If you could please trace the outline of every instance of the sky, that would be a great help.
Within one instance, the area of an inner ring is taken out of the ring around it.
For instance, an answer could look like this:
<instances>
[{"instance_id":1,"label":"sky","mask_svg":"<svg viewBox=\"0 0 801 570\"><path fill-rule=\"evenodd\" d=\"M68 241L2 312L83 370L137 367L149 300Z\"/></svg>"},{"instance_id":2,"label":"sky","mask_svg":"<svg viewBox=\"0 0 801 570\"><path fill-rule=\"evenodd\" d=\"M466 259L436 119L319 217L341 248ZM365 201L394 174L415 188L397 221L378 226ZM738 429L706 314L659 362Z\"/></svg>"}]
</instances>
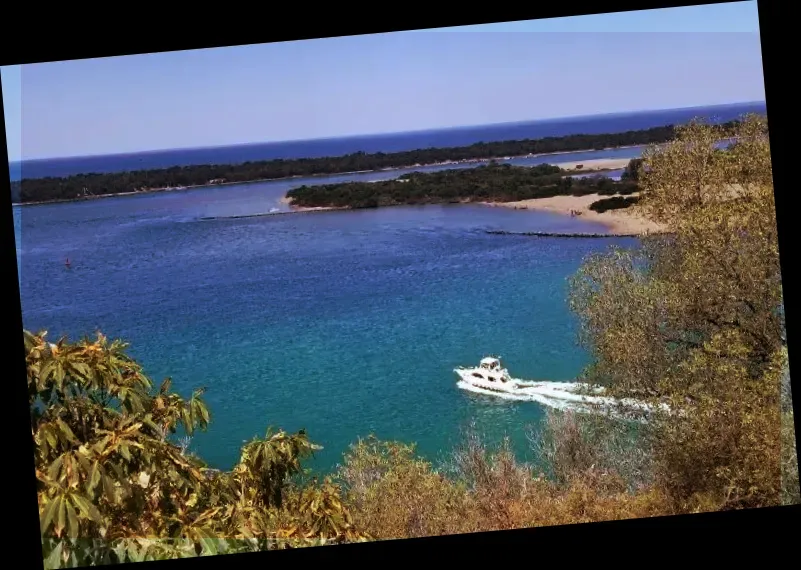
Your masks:
<instances>
[{"instance_id":1,"label":"sky","mask_svg":"<svg viewBox=\"0 0 801 570\"><path fill-rule=\"evenodd\" d=\"M92 155L384 133L584 115L758 101L765 99L756 1L712 5L346 37L1 67L9 160Z\"/></svg>"}]
</instances>

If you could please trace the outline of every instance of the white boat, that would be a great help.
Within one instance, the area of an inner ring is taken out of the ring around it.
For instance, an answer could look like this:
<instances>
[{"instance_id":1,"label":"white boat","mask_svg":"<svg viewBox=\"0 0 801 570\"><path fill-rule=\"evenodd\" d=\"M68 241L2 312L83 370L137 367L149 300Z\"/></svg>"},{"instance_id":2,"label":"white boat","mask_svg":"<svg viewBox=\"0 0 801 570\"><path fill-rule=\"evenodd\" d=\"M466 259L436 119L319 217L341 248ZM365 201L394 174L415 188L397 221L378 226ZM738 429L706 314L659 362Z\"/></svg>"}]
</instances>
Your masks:
<instances>
[{"instance_id":1,"label":"white boat","mask_svg":"<svg viewBox=\"0 0 801 570\"><path fill-rule=\"evenodd\" d=\"M541 383L533 382L528 382L513 378L509 374L507 369L503 367L499 357L484 357L477 367L458 367L453 370L459 377L461 382L483 391L507 393L517 393L520 389L537 387Z\"/></svg>"},{"instance_id":2,"label":"white boat","mask_svg":"<svg viewBox=\"0 0 801 570\"><path fill-rule=\"evenodd\" d=\"M605 396L605 390L601 387L592 387L588 385L574 382L536 381L527 381L511 377L506 369L502 365L499 357L484 357L477 367L458 367L453 370L460 377L457 386L470 391L520 400L535 401L547 406L562 409L571 409L579 411L591 411L603 408L616 410L621 404L630 411L648 411L649 407L642 403L629 399L618 400ZM662 410L670 411L665 405L661 405Z\"/></svg>"}]
</instances>

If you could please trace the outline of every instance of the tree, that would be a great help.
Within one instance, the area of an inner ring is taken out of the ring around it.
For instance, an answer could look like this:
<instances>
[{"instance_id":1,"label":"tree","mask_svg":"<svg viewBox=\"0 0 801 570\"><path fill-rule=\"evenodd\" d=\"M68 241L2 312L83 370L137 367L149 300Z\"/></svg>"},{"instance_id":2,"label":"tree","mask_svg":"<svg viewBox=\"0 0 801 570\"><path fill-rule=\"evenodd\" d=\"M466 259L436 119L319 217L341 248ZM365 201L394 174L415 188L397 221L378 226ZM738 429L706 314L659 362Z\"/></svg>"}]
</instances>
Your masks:
<instances>
[{"instance_id":1,"label":"tree","mask_svg":"<svg viewBox=\"0 0 801 570\"><path fill-rule=\"evenodd\" d=\"M297 487L291 479L301 472L301 461L317 448L302 431L295 434L268 431L265 438L256 438L243 447L240 461L230 473L210 469L202 460L186 452L170 438L180 429L189 434L207 427L211 417L197 389L188 400L170 391L170 380L166 379L157 391L138 363L127 355L122 341L110 342L100 333L95 341L47 343L44 333L34 334L24 331L32 435L36 445L35 462L44 557L48 568L187 556L278 547L318 540L364 539L353 527L348 514L339 500L339 489L327 481L320 486Z\"/></svg>"},{"instance_id":2,"label":"tree","mask_svg":"<svg viewBox=\"0 0 801 570\"><path fill-rule=\"evenodd\" d=\"M572 281L571 304L581 320L581 339L595 357L583 376L590 382L607 385L612 393L666 403L677 413L657 415L645 431L653 441L663 483L683 509L724 508L765 505L778 503L780 484L780 383L784 363L782 294L769 142L766 121L751 115L735 126L736 145L722 152L716 145L727 133L720 127L696 121L677 129L677 138L665 146L648 148L637 171L643 198L632 208L668 229L670 234L643 238L641 248L614 251L589 258Z\"/></svg>"},{"instance_id":3,"label":"tree","mask_svg":"<svg viewBox=\"0 0 801 570\"><path fill-rule=\"evenodd\" d=\"M636 159L631 159L621 175L621 180L630 180L635 181L639 180L640 170L642 168L643 158L634 158Z\"/></svg>"}]
</instances>

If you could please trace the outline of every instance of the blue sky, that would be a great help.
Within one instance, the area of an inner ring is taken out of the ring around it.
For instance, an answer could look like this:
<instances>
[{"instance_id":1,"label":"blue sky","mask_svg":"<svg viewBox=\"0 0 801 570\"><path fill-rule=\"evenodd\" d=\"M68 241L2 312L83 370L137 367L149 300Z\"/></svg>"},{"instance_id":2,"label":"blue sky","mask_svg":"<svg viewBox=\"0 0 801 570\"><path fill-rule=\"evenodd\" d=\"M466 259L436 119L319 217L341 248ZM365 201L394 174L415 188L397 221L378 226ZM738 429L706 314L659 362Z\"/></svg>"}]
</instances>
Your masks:
<instances>
[{"instance_id":1,"label":"blue sky","mask_svg":"<svg viewBox=\"0 0 801 570\"><path fill-rule=\"evenodd\" d=\"M5 67L1 70L9 156L11 160L84 155L356 135L569 116L765 100L756 1L714 5L339 38Z\"/></svg>"}]
</instances>

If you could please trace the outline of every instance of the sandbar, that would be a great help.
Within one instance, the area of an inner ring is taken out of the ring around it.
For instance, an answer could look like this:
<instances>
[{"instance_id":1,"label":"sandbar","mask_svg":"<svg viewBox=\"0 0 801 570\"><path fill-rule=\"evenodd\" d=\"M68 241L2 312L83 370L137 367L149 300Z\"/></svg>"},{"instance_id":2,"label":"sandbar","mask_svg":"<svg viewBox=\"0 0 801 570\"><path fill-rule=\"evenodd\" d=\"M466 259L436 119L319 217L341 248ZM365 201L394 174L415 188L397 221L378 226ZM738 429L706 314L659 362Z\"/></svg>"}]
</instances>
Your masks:
<instances>
[{"instance_id":1,"label":"sandbar","mask_svg":"<svg viewBox=\"0 0 801 570\"><path fill-rule=\"evenodd\" d=\"M525 209L551 212L565 215L569 215L573 212L578 212L581 219L604 224L612 233L642 235L660 233L666 231L663 227L634 213L628 209L611 210L601 213L590 210L589 207L593 202L610 197L597 194L582 196L559 196L500 203L491 203L487 205L518 209Z\"/></svg>"},{"instance_id":2,"label":"sandbar","mask_svg":"<svg viewBox=\"0 0 801 570\"><path fill-rule=\"evenodd\" d=\"M629 163L632 158L617 158L613 159L593 159L581 161L563 162L554 163L553 165L569 171L576 171L611 170L624 169Z\"/></svg>"}]
</instances>

